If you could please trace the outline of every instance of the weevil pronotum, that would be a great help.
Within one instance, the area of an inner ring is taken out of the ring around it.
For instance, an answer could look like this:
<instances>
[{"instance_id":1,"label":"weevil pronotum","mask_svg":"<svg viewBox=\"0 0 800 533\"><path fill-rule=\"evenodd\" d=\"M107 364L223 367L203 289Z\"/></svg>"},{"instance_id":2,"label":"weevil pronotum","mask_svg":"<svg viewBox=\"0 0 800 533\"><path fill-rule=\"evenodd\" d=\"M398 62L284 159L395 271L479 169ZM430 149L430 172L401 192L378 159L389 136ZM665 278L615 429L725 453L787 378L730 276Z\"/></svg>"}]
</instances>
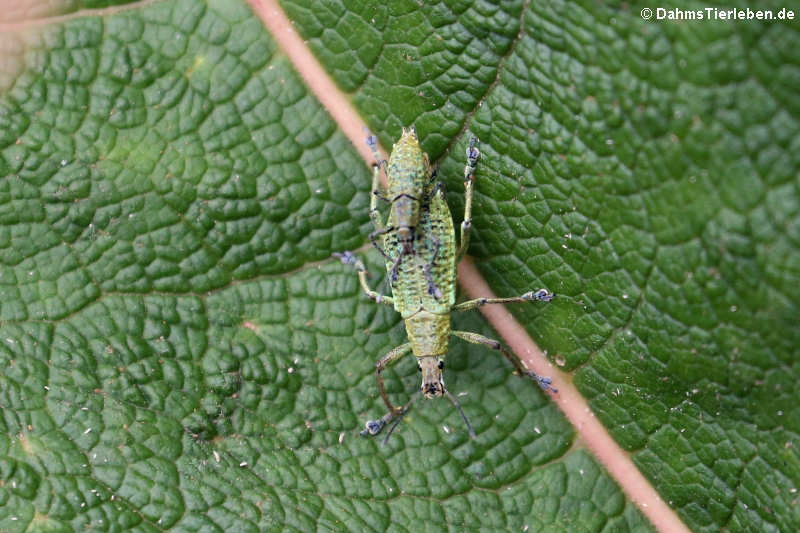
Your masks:
<instances>
[{"instance_id":1,"label":"weevil pronotum","mask_svg":"<svg viewBox=\"0 0 800 533\"><path fill-rule=\"evenodd\" d=\"M395 407L387 397L381 372L411 351L416 358L418 368L422 375L421 394L427 399L447 396L458 409L467 426L471 437L476 436L456 399L445 387L442 375L450 335L475 344L480 344L502 353L514 366L517 372L535 380L543 389L558 392L551 385L551 380L526 369L518 358L497 341L477 333L451 330L450 317L451 312L471 310L488 304L551 300L554 295L544 288L509 298L480 298L456 304L456 265L467 249L471 224L471 211L475 170L480 153L477 147L477 139L471 138L466 151L467 161L464 171L465 193L465 213L461 228L460 244L456 247L454 226L441 183L434 183L435 178L417 140L413 127L408 133L404 128L403 136L394 148L389 161L394 161L399 146L403 147L403 157L411 156L425 174L425 180L419 190L421 195L414 237L414 253L406 250L408 241L402 232L385 230L399 225L393 210L384 226L376 215L371 216L377 231L373 234L382 236L382 249L392 290L392 297L383 296L369 287L364 263L350 252L335 254L346 264L352 265L357 269L360 283L365 293L376 302L394 306L404 320L409 341L391 350L376 363L376 376L381 396L389 412L379 419L367 421L363 435L376 435L390 422L405 414L417 396L401 407ZM411 136L414 143L401 144ZM429 290L432 282L438 291ZM391 435L395 422L384 441Z\"/></svg>"}]
</instances>

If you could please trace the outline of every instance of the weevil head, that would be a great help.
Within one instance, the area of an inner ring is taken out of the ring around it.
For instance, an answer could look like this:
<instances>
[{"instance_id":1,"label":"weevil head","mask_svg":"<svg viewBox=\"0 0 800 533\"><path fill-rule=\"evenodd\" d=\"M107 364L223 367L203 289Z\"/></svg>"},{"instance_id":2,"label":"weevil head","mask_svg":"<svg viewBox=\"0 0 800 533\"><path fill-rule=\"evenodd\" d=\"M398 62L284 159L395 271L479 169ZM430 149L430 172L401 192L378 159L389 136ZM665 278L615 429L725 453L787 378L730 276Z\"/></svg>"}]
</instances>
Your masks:
<instances>
[{"instance_id":1,"label":"weevil head","mask_svg":"<svg viewBox=\"0 0 800 533\"><path fill-rule=\"evenodd\" d=\"M424 356L418 358L418 368L422 375L422 381L421 390L426 399L444 396L445 392L445 388L442 376L442 371L444 367L444 362L442 356Z\"/></svg>"}]
</instances>

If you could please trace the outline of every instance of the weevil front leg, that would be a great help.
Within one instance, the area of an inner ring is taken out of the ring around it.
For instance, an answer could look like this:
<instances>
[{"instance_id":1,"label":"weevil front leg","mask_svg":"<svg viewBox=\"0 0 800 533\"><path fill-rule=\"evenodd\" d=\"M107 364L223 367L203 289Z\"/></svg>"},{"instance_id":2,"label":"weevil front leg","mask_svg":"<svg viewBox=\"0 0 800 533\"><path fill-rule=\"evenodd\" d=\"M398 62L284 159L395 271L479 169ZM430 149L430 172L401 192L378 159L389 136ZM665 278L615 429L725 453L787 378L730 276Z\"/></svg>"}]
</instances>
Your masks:
<instances>
[{"instance_id":1,"label":"weevil front leg","mask_svg":"<svg viewBox=\"0 0 800 533\"><path fill-rule=\"evenodd\" d=\"M342 263L353 266L357 270L360 283L363 290L369 298L378 303L382 303L388 305L394 305L392 297L385 296L371 289L367 282L367 271L365 266L361 260L356 255L349 251L341 253L336 252L332 254L340 259Z\"/></svg>"},{"instance_id":2,"label":"weevil front leg","mask_svg":"<svg viewBox=\"0 0 800 533\"><path fill-rule=\"evenodd\" d=\"M411 351L411 343L409 342L395 348L382 357L376 364L376 377L380 393L383 400L389 411L381 419L367 421L365 430L360 433L363 435L375 435L381 431L385 425L393 420L403 416L407 411L413 400L402 407L395 407L388 398L385 387L382 375L382 371Z\"/></svg>"},{"instance_id":3,"label":"weevil front leg","mask_svg":"<svg viewBox=\"0 0 800 533\"><path fill-rule=\"evenodd\" d=\"M365 429L360 432L360 436L374 436L381 432L386 425L395 420L397 421L383 440L383 444L386 444L394 428L399 421L399 419L407 413L417 396L415 395L401 408L399 413L392 411L387 412L383 417L375 420L368 420L365 425Z\"/></svg>"},{"instance_id":4,"label":"weevil front leg","mask_svg":"<svg viewBox=\"0 0 800 533\"><path fill-rule=\"evenodd\" d=\"M471 212L474 184L474 177L480 152L477 147L478 141L475 137L471 137L466 151L467 161L464 171L465 195L465 206L464 217L461 226L461 236L459 246L456 255L456 265L466 252L468 247L472 221L471 216Z\"/></svg>"},{"instance_id":5,"label":"weevil front leg","mask_svg":"<svg viewBox=\"0 0 800 533\"><path fill-rule=\"evenodd\" d=\"M381 358L376 364L376 377L380 393L383 400L390 412L394 412L399 416L403 409L395 407L390 401L386 392L382 375L382 371L408 353L412 350L410 341L393 349Z\"/></svg>"},{"instance_id":6,"label":"weevil front leg","mask_svg":"<svg viewBox=\"0 0 800 533\"><path fill-rule=\"evenodd\" d=\"M537 301L550 302L556 295L543 288L536 291L529 292L517 297L501 298L480 298L467 301L454 305L450 310L454 312L465 311L475 309L490 304L517 303L532 301Z\"/></svg>"},{"instance_id":7,"label":"weevil front leg","mask_svg":"<svg viewBox=\"0 0 800 533\"><path fill-rule=\"evenodd\" d=\"M512 363L519 374L526 376L536 381L543 390L549 390L553 392L558 392L556 388L552 387L552 378L540 376L534 372L525 368L521 361L516 355L504 348L500 342L477 333L453 330L450 334L474 344L480 344L500 352Z\"/></svg>"}]
</instances>

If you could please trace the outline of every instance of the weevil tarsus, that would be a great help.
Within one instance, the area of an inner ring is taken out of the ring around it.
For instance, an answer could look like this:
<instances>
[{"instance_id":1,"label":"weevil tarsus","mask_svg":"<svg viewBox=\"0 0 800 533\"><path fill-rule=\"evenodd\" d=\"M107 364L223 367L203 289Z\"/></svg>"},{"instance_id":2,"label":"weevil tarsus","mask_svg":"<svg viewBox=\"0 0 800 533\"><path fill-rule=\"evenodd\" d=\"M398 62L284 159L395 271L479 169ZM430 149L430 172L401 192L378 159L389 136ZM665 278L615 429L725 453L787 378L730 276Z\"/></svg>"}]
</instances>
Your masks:
<instances>
[{"instance_id":1,"label":"weevil tarsus","mask_svg":"<svg viewBox=\"0 0 800 533\"><path fill-rule=\"evenodd\" d=\"M531 291L520 296L522 299L528 301L537 301L550 302L556 296L546 289L542 288L535 291Z\"/></svg>"},{"instance_id":2,"label":"weevil tarsus","mask_svg":"<svg viewBox=\"0 0 800 533\"><path fill-rule=\"evenodd\" d=\"M384 159L382 159L378 149L378 140L377 136L371 133L368 128L365 127L364 130L367 135L365 140L367 145L370 149L375 159L375 165L378 167L383 167L385 171L388 162Z\"/></svg>"},{"instance_id":3,"label":"weevil tarsus","mask_svg":"<svg viewBox=\"0 0 800 533\"><path fill-rule=\"evenodd\" d=\"M365 429L360 432L360 436L374 436L380 433L385 426L391 423L390 427L382 442L383 446L387 443L391 435L418 396L414 395L404 406L396 411L391 410L382 417L375 420L368 420L365 424Z\"/></svg>"}]
</instances>

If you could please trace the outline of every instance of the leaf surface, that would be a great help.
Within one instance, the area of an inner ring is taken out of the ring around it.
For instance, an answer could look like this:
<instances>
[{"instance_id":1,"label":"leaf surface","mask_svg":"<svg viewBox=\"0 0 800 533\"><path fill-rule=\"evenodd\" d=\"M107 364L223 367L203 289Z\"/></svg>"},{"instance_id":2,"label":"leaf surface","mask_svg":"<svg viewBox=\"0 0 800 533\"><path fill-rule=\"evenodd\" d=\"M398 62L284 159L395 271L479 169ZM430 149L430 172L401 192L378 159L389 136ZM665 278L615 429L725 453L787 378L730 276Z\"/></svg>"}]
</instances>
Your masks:
<instances>
[{"instance_id":1,"label":"leaf surface","mask_svg":"<svg viewBox=\"0 0 800 533\"><path fill-rule=\"evenodd\" d=\"M368 259L374 287L383 283L379 258L367 245L370 172L248 8L238 3L186 1L132 6L14 33L21 68L0 97L0 361L0 531L159 531L414 530L423 525L451 530L650 531L651 526L575 439L575 432L535 385L511 375L509 363L482 348L453 342L446 377L479 435L471 441L451 404L419 401L385 446L357 435L365 420L384 413L374 380L374 361L406 338L397 315L365 299L351 270L331 259L331 252L353 249ZM800 466L793 444L800 424L797 397L798 177L797 26L786 23L681 25L642 22L637 9L464 2L394 2L364 9L355 2L285 2L303 37L388 147L403 125L416 124L426 149L440 164L457 217L463 204L460 180L468 131L482 140L471 253L499 295L515 295L543 285L560 295L553 303L514 309L534 337L569 371L611 433L694 531L789 531L800 523L794 499ZM385 373L390 395L400 403L418 388L418 375L410 358ZM478 316L456 316L455 327L495 336Z\"/></svg>"}]
</instances>

